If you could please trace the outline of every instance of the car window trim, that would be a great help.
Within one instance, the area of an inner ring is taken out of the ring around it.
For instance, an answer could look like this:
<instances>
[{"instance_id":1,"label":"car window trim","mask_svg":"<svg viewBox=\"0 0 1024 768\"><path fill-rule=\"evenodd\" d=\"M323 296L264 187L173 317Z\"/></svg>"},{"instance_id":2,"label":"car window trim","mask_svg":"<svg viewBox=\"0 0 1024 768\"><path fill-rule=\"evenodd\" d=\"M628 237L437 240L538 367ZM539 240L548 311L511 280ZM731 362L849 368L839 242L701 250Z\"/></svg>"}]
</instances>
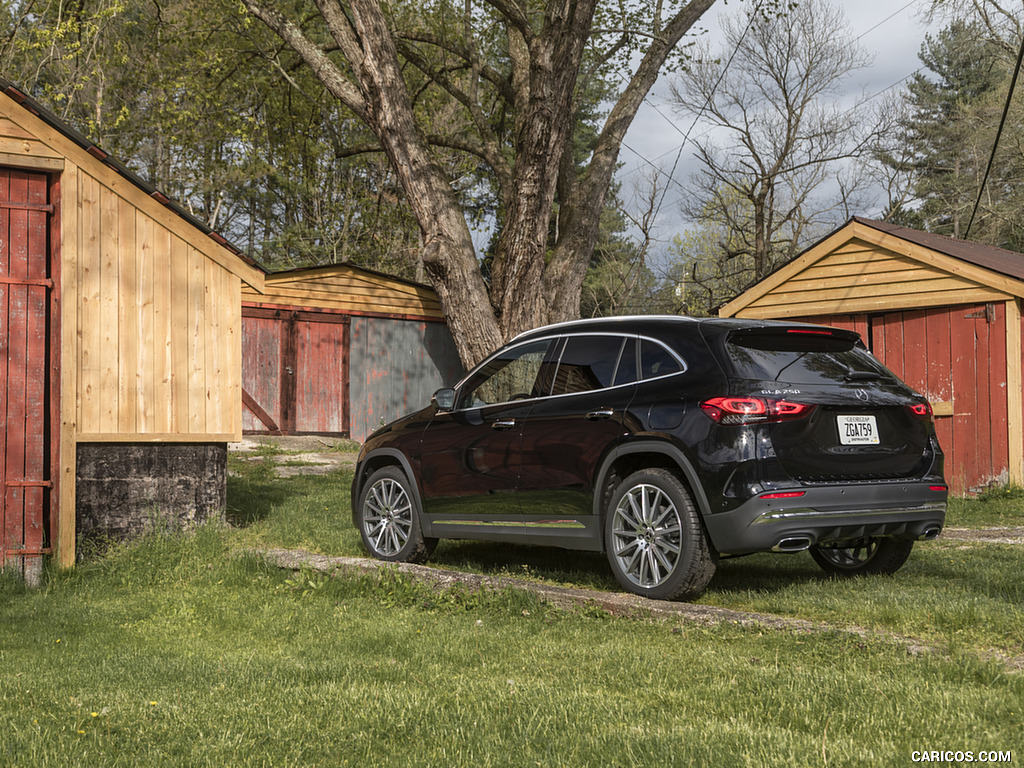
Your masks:
<instances>
[{"instance_id":1,"label":"car window trim","mask_svg":"<svg viewBox=\"0 0 1024 768\"><path fill-rule=\"evenodd\" d=\"M689 368L680 355L659 339L643 334L608 331L590 331L578 333L559 333L525 339L520 343L511 343L500 348L483 360L452 387L456 390L456 403L461 399L461 388L478 370L500 355L524 345L544 341L554 341L558 354L557 364L561 364L561 356L565 348L565 341L570 337L585 336L621 337L627 340L632 339L639 343L644 340L651 341L665 349L680 365L680 370L650 378L639 378L627 383L580 392L565 393L555 395L549 393L541 396L455 409L447 413L459 413L492 408L499 406L515 404L519 405L543 399L561 398L614 390L684 374ZM613 376L613 382L625 346L620 344L619 356ZM563 344L558 348L559 342Z\"/></svg>"}]
</instances>

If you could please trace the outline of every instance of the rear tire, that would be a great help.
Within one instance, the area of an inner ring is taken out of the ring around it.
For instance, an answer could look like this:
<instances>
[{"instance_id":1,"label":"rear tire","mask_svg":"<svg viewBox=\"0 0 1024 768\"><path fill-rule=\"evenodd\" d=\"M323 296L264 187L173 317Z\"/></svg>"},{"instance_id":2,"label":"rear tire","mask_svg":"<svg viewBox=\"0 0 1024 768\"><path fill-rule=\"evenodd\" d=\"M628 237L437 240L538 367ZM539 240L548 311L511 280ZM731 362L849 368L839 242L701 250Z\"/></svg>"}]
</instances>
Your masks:
<instances>
[{"instance_id":1,"label":"rear tire","mask_svg":"<svg viewBox=\"0 0 1024 768\"><path fill-rule=\"evenodd\" d=\"M908 559L914 544L913 540L878 537L873 537L850 542L842 542L837 544L813 546L810 550L811 557L827 573L834 576L847 577L861 575L891 574L896 572Z\"/></svg>"},{"instance_id":2,"label":"rear tire","mask_svg":"<svg viewBox=\"0 0 1024 768\"><path fill-rule=\"evenodd\" d=\"M708 543L698 512L689 491L676 475L664 469L653 468L635 472L620 483L610 499L605 518L605 549L611 568L620 584L629 591L651 599L682 600L696 598L706 587L715 573L717 556Z\"/></svg>"},{"instance_id":3,"label":"rear tire","mask_svg":"<svg viewBox=\"0 0 1024 768\"><path fill-rule=\"evenodd\" d=\"M399 467L387 466L376 471L367 479L359 499L359 529L364 547L373 557L386 561L420 563L427 560L436 546L437 538L423 538L417 498L408 479Z\"/></svg>"}]
</instances>

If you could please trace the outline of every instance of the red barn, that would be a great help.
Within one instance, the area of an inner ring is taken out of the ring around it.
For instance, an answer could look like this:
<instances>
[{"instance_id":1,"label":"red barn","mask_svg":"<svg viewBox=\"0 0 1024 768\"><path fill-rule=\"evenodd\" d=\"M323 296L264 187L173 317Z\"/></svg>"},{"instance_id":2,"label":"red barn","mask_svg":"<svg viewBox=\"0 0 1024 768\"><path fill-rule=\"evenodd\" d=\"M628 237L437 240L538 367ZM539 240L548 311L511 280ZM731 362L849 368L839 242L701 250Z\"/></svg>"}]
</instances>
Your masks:
<instances>
[{"instance_id":1,"label":"red barn","mask_svg":"<svg viewBox=\"0 0 1024 768\"><path fill-rule=\"evenodd\" d=\"M720 316L800 320L845 328L858 332L871 351L911 386L932 400L940 442L947 456L946 475L954 493L966 493L999 483L1021 483L1024 478L1024 403L1022 399L1021 299L1024 295L1024 255L876 221L856 217L720 309Z\"/></svg>"}]
</instances>

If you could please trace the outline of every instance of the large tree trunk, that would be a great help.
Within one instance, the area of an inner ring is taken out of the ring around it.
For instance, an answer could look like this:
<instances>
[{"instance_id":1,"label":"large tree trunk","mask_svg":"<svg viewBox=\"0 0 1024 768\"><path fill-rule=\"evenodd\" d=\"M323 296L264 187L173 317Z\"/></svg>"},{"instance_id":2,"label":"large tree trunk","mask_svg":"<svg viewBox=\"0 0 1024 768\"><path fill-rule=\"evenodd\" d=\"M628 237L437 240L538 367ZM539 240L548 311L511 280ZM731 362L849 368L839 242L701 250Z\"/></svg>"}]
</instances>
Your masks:
<instances>
[{"instance_id":1,"label":"large tree trunk","mask_svg":"<svg viewBox=\"0 0 1024 768\"><path fill-rule=\"evenodd\" d=\"M561 187L563 199L560 212L559 238L544 273L543 282L548 323L578 318L583 281L599 235L600 216L614 175L622 142L644 99L654 85L668 56L682 37L712 4L715 0L692 0L666 24L639 64L633 76L612 109L599 136L586 172L581 180L576 180L573 167L564 170Z\"/></svg>"},{"instance_id":2,"label":"large tree trunk","mask_svg":"<svg viewBox=\"0 0 1024 768\"><path fill-rule=\"evenodd\" d=\"M424 246L423 263L449 321L463 363L470 367L506 338L539 324L578 317L582 282L598 236L599 221L624 134L673 47L714 0L693 0L663 26L654 19L652 44L609 117L582 183L577 182L571 156L576 116L575 92L597 0L554 1L546 9L539 32L520 4L503 0L487 0L507 25L516 129L513 166L497 168L506 213L495 254L490 291L482 278L467 223L447 177L435 163L415 117L392 35L377 0L348 0L348 14L338 0L316 0L320 13L352 71L344 72L292 22L260 0L243 0L247 8L297 51L336 98L350 107L375 133L396 172L421 229ZM556 241L549 246L549 229L557 188L563 209ZM478 153L493 165L501 160L501 149L493 146Z\"/></svg>"},{"instance_id":3,"label":"large tree trunk","mask_svg":"<svg viewBox=\"0 0 1024 768\"><path fill-rule=\"evenodd\" d=\"M572 144L575 124L574 105L577 78L594 11L595 0L581 0L576 3L549 7L541 32L527 39L518 35L513 38L520 43L510 45L515 93L516 118L515 157L512 176L514 183L506 193L506 218L497 244L492 274L491 301L505 335L510 336L550 321L551 309L544 286L551 218L559 177L561 159Z\"/></svg>"},{"instance_id":4,"label":"large tree trunk","mask_svg":"<svg viewBox=\"0 0 1024 768\"><path fill-rule=\"evenodd\" d=\"M245 0L247 8L275 31L300 54L335 97L351 108L373 130L390 162L418 221L424 246L423 264L447 317L462 362L470 368L504 340L490 306L468 225L448 180L430 155L426 141L416 121L406 87L402 78L397 53L385 19L376 0L352 0L350 17L346 15L337 0L317 0L318 7L356 75L355 89L339 68L286 17L254 0Z\"/></svg>"}]
</instances>

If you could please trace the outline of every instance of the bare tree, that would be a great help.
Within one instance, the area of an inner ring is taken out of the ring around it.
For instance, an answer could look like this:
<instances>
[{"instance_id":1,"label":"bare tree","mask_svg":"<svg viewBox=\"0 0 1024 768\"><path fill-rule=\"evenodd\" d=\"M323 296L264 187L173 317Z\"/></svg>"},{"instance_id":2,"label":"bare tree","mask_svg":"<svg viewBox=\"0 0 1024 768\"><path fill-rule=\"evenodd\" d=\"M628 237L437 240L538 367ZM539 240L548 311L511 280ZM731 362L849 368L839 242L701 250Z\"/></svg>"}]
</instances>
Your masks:
<instances>
[{"instance_id":1,"label":"bare tree","mask_svg":"<svg viewBox=\"0 0 1024 768\"><path fill-rule=\"evenodd\" d=\"M595 1L529 3L514 0L381 6L376 0L316 0L316 11L308 17L289 17L265 0L243 0L247 8L295 50L334 96L370 128L391 163L423 233L423 266L445 309L463 361L471 365L506 337L537 324L577 317L583 278L597 238L600 218L624 134L680 39L712 4L713 0L623 2L604 6ZM501 226L487 283L483 278L463 210L450 178L435 159L434 146L461 150L474 158L495 190ZM574 143L582 92L631 63L624 84L587 152L582 171ZM460 108L443 135L429 135L421 119L429 105L441 99Z\"/></svg>"},{"instance_id":2,"label":"bare tree","mask_svg":"<svg viewBox=\"0 0 1024 768\"><path fill-rule=\"evenodd\" d=\"M853 40L841 9L824 0L807 0L780 16L754 8L725 21L723 52L714 52L702 44L694 61L673 85L673 96L681 112L699 115L707 136L697 142L696 155L702 165L684 205L686 213L704 228L722 233L720 258L739 261L731 267L714 267L715 286L725 280L742 281L734 291L767 275L779 264L796 255L810 237L849 215L868 181L854 161L869 155L872 139L881 129L868 109L866 96L840 104L840 86L850 74L867 66L869 60Z\"/></svg>"}]
</instances>

